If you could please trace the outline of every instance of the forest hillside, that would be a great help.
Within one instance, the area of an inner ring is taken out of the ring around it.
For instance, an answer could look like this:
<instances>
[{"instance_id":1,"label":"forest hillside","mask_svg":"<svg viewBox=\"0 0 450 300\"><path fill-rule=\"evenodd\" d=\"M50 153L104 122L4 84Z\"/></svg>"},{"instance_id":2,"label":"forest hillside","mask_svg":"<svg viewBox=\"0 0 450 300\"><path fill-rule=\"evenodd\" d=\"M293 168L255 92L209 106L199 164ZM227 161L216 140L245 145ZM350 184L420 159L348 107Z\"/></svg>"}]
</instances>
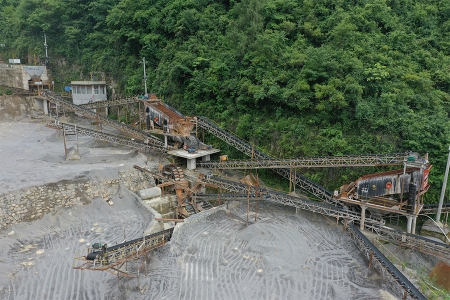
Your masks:
<instances>
[{"instance_id":1,"label":"forest hillside","mask_svg":"<svg viewBox=\"0 0 450 300\"><path fill-rule=\"evenodd\" d=\"M411 150L423 153L428 152L434 167L430 181L433 187L426 201L436 202L440 191L450 139L448 114L450 110L450 1L430 0L235 0L31 0L0 0L0 55L4 59L14 56L30 63L43 54L43 33L46 33L55 80L60 88L92 71L106 72L108 79L115 83L116 92L126 95L143 94L142 58L146 57L149 89L187 115L205 115L276 157L287 157L400 152ZM356 178L368 170L347 170L306 171L306 175L331 189Z\"/></svg>"}]
</instances>

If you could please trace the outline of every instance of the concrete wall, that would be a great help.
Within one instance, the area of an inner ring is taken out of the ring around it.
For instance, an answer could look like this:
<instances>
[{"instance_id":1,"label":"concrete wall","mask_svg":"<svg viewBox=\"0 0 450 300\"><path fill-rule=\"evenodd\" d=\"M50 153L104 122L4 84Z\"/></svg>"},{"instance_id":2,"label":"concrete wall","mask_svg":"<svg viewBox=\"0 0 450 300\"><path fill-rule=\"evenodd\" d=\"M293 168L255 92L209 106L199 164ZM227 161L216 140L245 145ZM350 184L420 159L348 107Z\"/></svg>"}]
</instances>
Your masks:
<instances>
[{"instance_id":1,"label":"concrete wall","mask_svg":"<svg viewBox=\"0 0 450 300\"><path fill-rule=\"evenodd\" d=\"M34 98L34 107L40 110L45 114L47 115L48 113L48 107L47 100L42 99L38 98Z\"/></svg>"},{"instance_id":2,"label":"concrete wall","mask_svg":"<svg viewBox=\"0 0 450 300\"><path fill-rule=\"evenodd\" d=\"M0 85L9 87L14 88L18 88L27 90L29 89L28 84L28 75L22 66L18 66L2 65L0 68Z\"/></svg>"},{"instance_id":3,"label":"concrete wall","mask_svg":"<svg viewBox=\"0 0 450 300\"><path fill-rule=\"evenodd\" d=\"M134 192L155 186L154 180L146 174L136 170L126 171L118 172L117 178L104 180L90 180L86 178L71 180L65 180L54 183L50 183L39 187L33 187L0 195L0 228L4 228L23 221L31 221L41 218L44 214L56 212L59 208L65 208L88 203L93 199L97 197L101 197L106 200L116 194L121 183L130 190Z\"/></svg>"}]
</instances>

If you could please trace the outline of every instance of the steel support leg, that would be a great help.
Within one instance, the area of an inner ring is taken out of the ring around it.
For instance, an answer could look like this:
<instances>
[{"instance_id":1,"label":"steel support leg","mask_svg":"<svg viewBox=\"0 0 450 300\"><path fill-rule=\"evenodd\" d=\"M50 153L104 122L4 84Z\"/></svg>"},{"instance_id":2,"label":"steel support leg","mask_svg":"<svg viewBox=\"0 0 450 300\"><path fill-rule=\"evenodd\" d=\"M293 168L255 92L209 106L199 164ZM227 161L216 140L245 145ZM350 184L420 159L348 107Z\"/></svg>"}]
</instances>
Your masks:
<instances>
[{"instance_id":1,"label":"steel support leg","mask_svg":"<svg viewBox=\"0 0 450 300\"><path fill-rule=\"evenodd\" d=\"M366 208L368 207L364 206L361 206L361 214L360 227L360 231L363 231L364 229L365 216Z\"/></svg>"},{"instance_id":2,"label":"steel support leg","mask_svg":"<svg viewBox=\"0 0 450 300\"><path fill-rule=\"evenodd\" d=\"M412 226L412 222L413 218L412 216L407 216L407 233L411 233Z\"/></svg>"}]
</instances>

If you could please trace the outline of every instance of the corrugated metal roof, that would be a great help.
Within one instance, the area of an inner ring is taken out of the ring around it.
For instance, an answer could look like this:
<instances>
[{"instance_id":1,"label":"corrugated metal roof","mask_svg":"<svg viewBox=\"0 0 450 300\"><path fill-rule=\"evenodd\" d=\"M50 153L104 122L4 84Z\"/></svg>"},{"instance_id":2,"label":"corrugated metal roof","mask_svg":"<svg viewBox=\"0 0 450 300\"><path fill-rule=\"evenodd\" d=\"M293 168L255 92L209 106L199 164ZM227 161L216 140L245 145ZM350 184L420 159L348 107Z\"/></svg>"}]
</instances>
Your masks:
<instances>
[{"instance_id":1,"label":"corrugated metal roof","mask_svg":"<svg viewBox=\"0 0 450 300\"><path fill-rule=\"evenodd\" d=\"M185 118L181 116L175 112L171 110L167 107L160 101L155 102L145 101L147 105L153 108L163 114L167 116L172 122L177 122L185 120L183 119Z\"/></svg>"},{"instance_id":2,"label":"corrugated metal roof","mask_svg":"<svg viewBox=\"0 0 450 300\"><path fill-rule=\"evenodd\" d=\"M356 181L373 178L386 176L399 175L403 174L404 170L403 169L399 169L397 170L393 170L384 172L368 174L363 176L357 179L359 180ZM406 173L411 173L415 171L420 170L420 168L407 168L406 171Z\"/></svg>"}]
</instances>

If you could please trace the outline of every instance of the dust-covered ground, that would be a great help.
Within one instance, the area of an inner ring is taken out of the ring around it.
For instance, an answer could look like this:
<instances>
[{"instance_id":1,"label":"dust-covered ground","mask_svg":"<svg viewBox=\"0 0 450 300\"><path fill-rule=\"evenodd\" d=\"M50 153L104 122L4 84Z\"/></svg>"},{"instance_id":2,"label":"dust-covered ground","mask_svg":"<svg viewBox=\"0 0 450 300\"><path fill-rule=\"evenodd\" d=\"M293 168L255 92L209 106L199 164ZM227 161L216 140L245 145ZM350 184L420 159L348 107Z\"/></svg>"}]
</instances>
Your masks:
<instances>
[{"instance_id":1,"label":"dust-covered ground","mask_svg":"<svg viewBox=\"0 0 450 300\"><path fill-rule=\"evenodd\" d=\"M113 146L109 143L94 140L88 137L82 136L78 137L80 160L65 160L64 140L59 131L45 127L43 123L21 122L0 122L0 194L32 186L38 186L50 182L74 178L84 171L103 170L110 168L118 168L128 165L139 164L146 161L146 157L139 155L135 150L128 147ZM67 148L76 148L76 142L67 142Z\"/></svg>"},{"instance_id":2,"label":"dust-covered ground","mask_svg":"<svg viewBox=\"0 0 450 300\"><path fill-rule=\"evenodd\" d=\"M0 231L0 299L243 299L388 299L390 293L397 293L390 288L390 282L381 279L375 271L368 269L367 262L342 229L322 216L304 212L296 214L295 210L268 203L260 204L257 222L250 216L250 226L246 226L246 205L229 210L218 210L203 217L199 214L176 229L172 241L149 255L149 275L140 277L141 291L137 290L137 280L122 278L118 284L117 277L107 272L74 270L71 265L75 252L95 242L101 242L112 245L123 241L124 231L127 239L139 238L152 221L153 214L144 208L133 193L122 187L113 198L114 206L110 206L100 199L94 199L90 204L64 209L36 221L20 223ZM147 157L130 149L96 142L86 137L80 137L81 160L65 162L62 139L51 129L45 128L43 124L27 122L4 122L0 121L0 194L23 188L76 177L81 173L95 171L96 176L107 176L113 168L127 168L147 162Z\"/></svg>"},{"instance_id":3,"label":"dust-covered ground","mask_svg":"<svg viewBox=\"0 0 450 300\"><path fill-rule=\"evenodd\" d=\"M142 236L153 216L136 202L134 196L124 188L113 198L114 206L109 206L103 199L97 199L86 205L74 209L64 210L56 215L46 215L43 219L31 222L25 222L0 231L0 264L2 271L0 275L0 282L1 286L0 299L116 299L116 292L117 278L106 272L83 271L71 269L75 251L85 249L94 242L107 242L112 245L123 242L124 237L135 238Z\"/></svg>"},{"instance_id":4,"label":"dust-covered ground","mask_svg":"<svg viewBox=\"0 0 450 300\"><path fill-rule=\"evenodd\" d=\"M148 225L153 216L141 206L132 193L122 189L114 199L115 206L109 206L100 199L82 207L66 210L54 216L49 215L41 220L16 225L1 232L1 245L0 256L3 273L0 281L4 288L0 295L0 299L392 299L390 282L380 278L378 274L367 267L367 262L342 229L321 216L305 212L296 214L295 210L271 204L260 204L257 222L254 222L254 215L250 215L250 223L247 228L245 205L229 210L219 210L203 218L199 215L177 228L171 242L149 254L148 276L140 275L141 292L137 287L137 279L121 278L118 284L117 277L107 272L73 270L71 266L75 251L84 248L94 242L119 243L123 241L124 229L129 239L139 237Z\"/></svg>"}]
</instances>

